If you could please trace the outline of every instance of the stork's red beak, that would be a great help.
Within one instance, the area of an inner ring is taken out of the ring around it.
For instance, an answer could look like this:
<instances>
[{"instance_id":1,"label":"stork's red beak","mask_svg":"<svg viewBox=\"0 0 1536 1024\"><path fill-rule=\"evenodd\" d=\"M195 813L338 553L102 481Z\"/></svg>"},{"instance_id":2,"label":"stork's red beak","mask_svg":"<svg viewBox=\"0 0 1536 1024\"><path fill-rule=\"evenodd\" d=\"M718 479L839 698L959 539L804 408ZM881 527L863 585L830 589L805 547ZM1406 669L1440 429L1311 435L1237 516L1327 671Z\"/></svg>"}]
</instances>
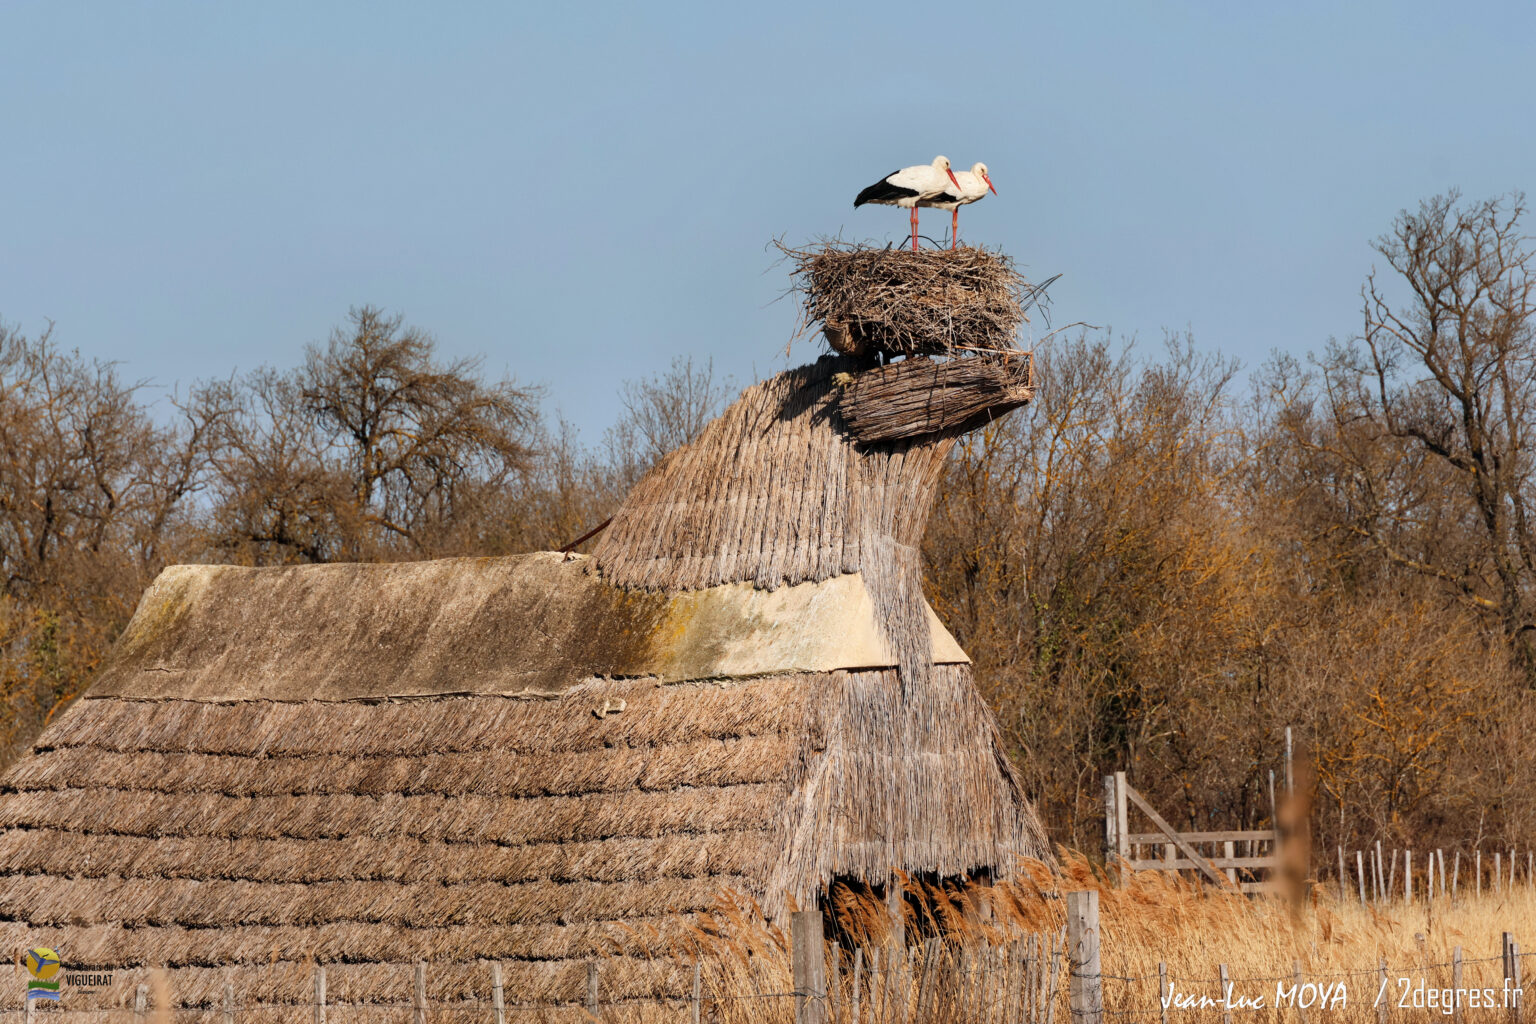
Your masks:
<instances>
[{"instance_id":1,"label":"stork's red beak","mask_svg":"<svg viewBox=\"0 0 1536 1024\"><path fill-rule=\"evenodd\" d=\"M958 181L952 169L947 169L946 173L951 180L955 185L958 190L960 187Z\"/></svg>"},{"instance_id":2,"label":"stork's red beak","mask_svg":"<svg viewBox=\"0 0 1536 1024\"><path fill-rule=\"evenodd\" d=\"M993 185L989 175L983 175L984 179L986 182L989 189L995 195L997 195L997 191Z\"/></svg>"}]
</instances>

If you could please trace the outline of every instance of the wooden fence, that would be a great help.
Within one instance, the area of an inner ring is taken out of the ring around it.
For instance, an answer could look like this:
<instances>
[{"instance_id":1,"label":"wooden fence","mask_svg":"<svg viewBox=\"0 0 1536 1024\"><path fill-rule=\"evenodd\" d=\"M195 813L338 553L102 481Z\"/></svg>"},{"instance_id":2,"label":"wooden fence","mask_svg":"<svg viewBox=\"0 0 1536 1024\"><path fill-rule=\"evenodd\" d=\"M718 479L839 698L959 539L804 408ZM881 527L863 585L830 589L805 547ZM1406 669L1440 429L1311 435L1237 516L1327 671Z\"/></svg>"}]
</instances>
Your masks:
<instances>
[{"instance_id":1,"label":"wooden fence","mask_svg":"<svg viewBox=\"0 0 1536 1024\"><path fill-rule=\"evenodd\" d=\"M1125 771L1105 776L1105 863L1119 862L1132 870L1195 871L1219 886L1224 880L1249 893L1268 891L1273 886L1266 876L1279 865L1279 832L1275 829L1181 832L1173 828L1127 780ZM1129 805L1134 805L1152 824L1156 832L1130 832L1129 827ZM1239 871L1251 876L1252 880L1240 880Z\"/></svg>"},{"instance_id":2,"label":"wooden fence","mask_svg":"<svg viewBox=\"0 0 1536 1024\"><path fill-rule=\"evenodd\" d=\"M1449 871L1443 847L1421 852L1417 858L1413 849L1384 850L1379 841L1369 848L1355 851L1351 859L1343 847L1338 847L1335 883L1340 901L1383 904L1399 900L1410 902L1458 898L1461 884L1467 884L1469 893L1480 898L1486 892L1497 895L1514 890L1515 886L1536 887L1536 851L1527 849L1522 857L1516 848L1491 851L1486 859L1482 848L1475 848L1464 857L1461 850L1453 850Z\"/></svg>"}]
</instances>

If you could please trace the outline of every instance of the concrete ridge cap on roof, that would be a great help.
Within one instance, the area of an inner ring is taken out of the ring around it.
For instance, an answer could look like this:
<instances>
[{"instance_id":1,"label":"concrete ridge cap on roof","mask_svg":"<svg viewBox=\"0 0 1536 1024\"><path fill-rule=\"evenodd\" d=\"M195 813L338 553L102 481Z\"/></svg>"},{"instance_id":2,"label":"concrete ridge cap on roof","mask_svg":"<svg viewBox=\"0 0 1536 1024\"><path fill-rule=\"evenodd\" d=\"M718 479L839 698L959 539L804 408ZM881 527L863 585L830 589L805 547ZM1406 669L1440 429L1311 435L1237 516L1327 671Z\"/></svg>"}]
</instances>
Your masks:
<instances>
[{"instance_id":1,"label":"concrete ridge cap on roof","mask_svg":"<svg viewBox=\"0 0 1536 1024\"><path fill-rule=\"evenodd\" d=\"M896 663L863 580L857 573L765 592L746 582L682 592L644 592L612 586L588 570L584 558L541 552L526 555L389 563L349 563L255 568L219 565L168 566L151 584L87 697L235 702L377 701L456 696L557 697L597 680L654 678L660 684L730 680L790 673L891 667ZM963 663L969 660L929 608L935 662Z\"/></svg>"}]
</instances>

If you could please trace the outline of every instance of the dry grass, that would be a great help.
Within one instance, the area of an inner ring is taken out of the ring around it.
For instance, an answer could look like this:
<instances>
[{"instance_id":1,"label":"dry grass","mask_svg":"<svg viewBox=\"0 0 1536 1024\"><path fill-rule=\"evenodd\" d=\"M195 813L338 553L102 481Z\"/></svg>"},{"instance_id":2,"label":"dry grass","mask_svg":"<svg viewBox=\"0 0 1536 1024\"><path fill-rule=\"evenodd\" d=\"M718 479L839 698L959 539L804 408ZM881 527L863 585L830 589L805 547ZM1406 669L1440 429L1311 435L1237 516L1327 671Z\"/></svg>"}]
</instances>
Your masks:
<instances>
[{"instance_id":1,"label":"dry grass","mask_svg":"<svg viewBox=\"0 0 1536 1024\"><path fill-rule=\"evenodd\" d=\"M943 355L1016 349L1015 331L1026 319L1026 283L1003 253L970 247L947 250L877 248L833 241L803 251L778 245L792 265L795 286L802 294L802 319L807 328L820 323L831 347L844 354Z\"/></svg>"},{"instance_id":2,"label":"dry grass","mask_svg":"<svg viewBox=\"0 0 1536 1024\"><path fill-rule=\"evenodd\" d=\"M1325 986L1325 1000L1346 997L1324 1009L1314 1003L1306 1020L1343 1023L1376 1021L1380 961L1387 963L1389 1019L1403 1021L1443 1016L1438 1008L1398 1006L1405 993L1451 988L1453 948L1463 949L1463 989L1490 990L1502 1000L1501 932L1536 942L1536 891L1522 885L1503 895L1375 909L1350 902L1342 905L1318 886L1299 906L1280 898L1251 898L1146 871L1118 889L1077 856L1067 856L1058 870L1030 861L1018 877L998 885L942 889L909 880L909 900L906 926L914 951L893 989L885 971L868 971L872 951L885 949L889 924L880 901L845 889L833 894L843 948L828 955L842 966L828 1003L836 1024L853 1024L852 943L863 943L860 1021L965 1022L999 1019L1045 1021L1050 1004L1032 1005L1018 992L1039 977L1021 968L1031 934L1040 936L1047 978L1055 975L1054 1021L1068 1021L1068 968L1063 956L1050 971L1050 947L1062 942L1065 891L1089 888L1100 892L1105 1006L1108 1021L1160 1021L1159 964L1164 964L1175 994L1219 999L1218 966L1226 963L1232 988L1234 1022L1303 1020L1291 1006L1276 1011L1276 985L1293 986L1298 962L1305 982ZM700 987L715 1020L728 1024L793 1021L793 999L774 995L792 992L788 935L756 917L751 907L726 903L709 915L683 956L705 958ZM1168 1020L1196 1024L1222 1021L1221 1008L1171 1008ZM1466 1020L1508 1019L1503 1009L1465 1013ZM1261 1008L1237 1005L1244 998L1264 1000Z\"/></svg>"},{"instance_id":3,"label":"dry grass","mask_svg":"<svg viewBox=\"0 0 1536 1024\"><path fill-rule=\"evenodd\" d=\"M1536 892L1524 886L1502 896L1376 908L1338 900L1323 887L1315 887L1299 906L1282 899L1252 899L1230 892L1215 892L1156 873L1142 873L1125 890L1100 886L1105 973L1138 981L1105 981L1106 1005L1123 1010L1158 1008L1158 963L1164 962L1177 991L1218 996L1218 964L1227 963L1235 997L1263 997L1266 1012L1240 1011L1242 1019L1297 1019L1293 1010L1278 1018L1272 1015L1278 983L1292 984L1298 961L1305 980L1343 987L1348 1003L1330 1008L1322 1019L1340 1022L1375 1020L1380 961L1386 961L1394 1019L1424 1018L1436 1011L1395 1008L1404 987L1450 988L1453 948L1462 948L1465 967L1463 987L1502 989L1501 932L1536 940ZM1220 1013L1170 1010L1181 1021L1220 1020ZM1079 860L1068 867L1075 882L1091 885L1086 868Z\"/></svg>"},{"instance_id":4,"label":"dry grass","mask_svg":"<svg viewBox=\"0 0 1536 1024\"><path fill-rule=\"evenodd\" d=\"M1165 964L1176 993L1219 999L1218 964L1228 965L1234 1000L1263 998L1261 1009L1233 1007L1233 1022L1375 1023L1380 960L1388 965L1391 1022L1440 1017L1439 1009L1398 1007L1404 991L1450 988L1452 949L1463 948L1463 988L1503 993L1500 932L1536 937L1536 891L1522 885L1504 894L1382 910L1338 903L1320 888L1299 905L1277 898L1254 899L1148 872L1117 889L1078 856L1067 855L1056 869L1028 861L1017 876L999 885L938 886L907 878L907 956L892 964L884 902L865 890L839 887L832 896L838 929L827 945L828 1024L980 1024L987 1021L1069 1024L1069 966L1064 953L1064 892L1092 888L1100 893L1106 1022L1160 1021L1158 964ZM796 1019L790 936L750 900L725 895L683 936L648 924L630 927L620 949L595 961L601 981L597 1019L607 1024L688 1021L696 976L703 1020L721 1024L791 1024ZM233 969L210 969L198 985L185 970L124 972L100 1008L75 997L70 1004L83 1018L127 1021L136 984L147 983L155 1020L214 1020L223 983L234 983L240 1020L308 1020L312 964L274 965L292 976L285 995L260 983L268 967L256 962ZM330 965L330 1020L407 1022L414 1019L408 964ZM433 965L429 976L428 1019L437 1022L492 1020L488 964ZM507 1002L518 1022L592 1022L582 999L551 1001L525 988L517 960L503 962ZM1290 987L1298 960L1305 980L1347 993L1345 1003L1300 1016L1293 1007L1275 1010L1276 983ZM1168 1020L1182 1024L1217 1024L1221 1008L1169 1009ZM1469 1021L1509 1019L1501 1008L1463 1015ZM389 985L356 985L359 969L379 974ZM584 987L585 963L568 968Z\"/></svg>"}]
</instances>

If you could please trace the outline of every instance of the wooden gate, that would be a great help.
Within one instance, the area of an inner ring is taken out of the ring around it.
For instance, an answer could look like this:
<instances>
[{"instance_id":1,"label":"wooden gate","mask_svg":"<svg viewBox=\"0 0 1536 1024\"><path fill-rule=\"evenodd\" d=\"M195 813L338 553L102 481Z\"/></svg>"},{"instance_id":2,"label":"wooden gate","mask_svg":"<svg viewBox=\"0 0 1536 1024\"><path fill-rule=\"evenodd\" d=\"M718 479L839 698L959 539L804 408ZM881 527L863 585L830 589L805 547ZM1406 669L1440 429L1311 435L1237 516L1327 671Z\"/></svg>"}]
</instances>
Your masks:
<instances>
[{"instance_id":1,"label":"wooden gate","mask_svg":"<svg viewBox=\"0 0 1536 1024\"><path fill-rule=\"evenodd\" d=\"M1266 892L1273 888L1272 874L1279 865L1279 833L1275 829L1198 832L1178 832L1127 782L1124 771L1105 777L1106 823L1106 863L1117 858L1131 870L1197 871L1214 885L1237 885L1243 893ZM1129 832L1129 807L1133 803L1158 831ZM1239 870L1264 878L1251 881L1239 881ZM1210 855L1202 851L1202 847L1212 849Z\"/></svg>"}]
</instances>

